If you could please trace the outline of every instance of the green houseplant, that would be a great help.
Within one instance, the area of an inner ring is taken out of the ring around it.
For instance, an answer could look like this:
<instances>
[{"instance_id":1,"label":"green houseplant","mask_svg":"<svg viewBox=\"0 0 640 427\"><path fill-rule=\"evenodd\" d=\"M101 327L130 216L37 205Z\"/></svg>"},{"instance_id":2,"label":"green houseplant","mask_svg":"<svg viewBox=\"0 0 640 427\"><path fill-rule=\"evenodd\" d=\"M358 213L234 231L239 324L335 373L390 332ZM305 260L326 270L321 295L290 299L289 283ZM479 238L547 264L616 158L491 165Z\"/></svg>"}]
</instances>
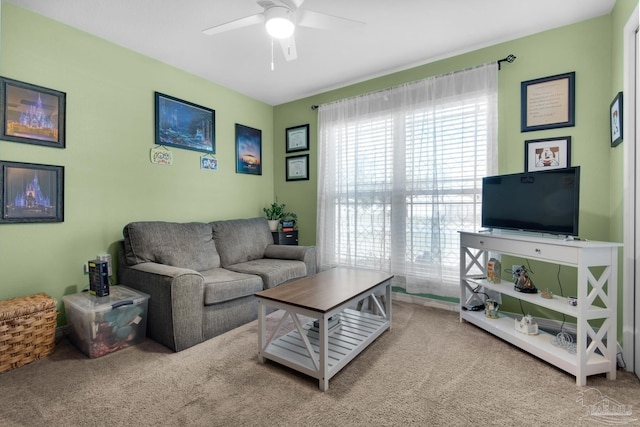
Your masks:
<instances>
[{"instance_id":1,"label":"green houseplant","mask_svg":"<svg viewBox=\"0 0 640 427\"><path fill-rule=\"evenodd\" d=\"M271 231L277 231L278 227L278 222L282 220L297 220L297 215L294 213L285 211L285 203L279 203L276 201L269 206L263 208L266 217L269 222L269 224Z\"/></svg>"}]
</instances>

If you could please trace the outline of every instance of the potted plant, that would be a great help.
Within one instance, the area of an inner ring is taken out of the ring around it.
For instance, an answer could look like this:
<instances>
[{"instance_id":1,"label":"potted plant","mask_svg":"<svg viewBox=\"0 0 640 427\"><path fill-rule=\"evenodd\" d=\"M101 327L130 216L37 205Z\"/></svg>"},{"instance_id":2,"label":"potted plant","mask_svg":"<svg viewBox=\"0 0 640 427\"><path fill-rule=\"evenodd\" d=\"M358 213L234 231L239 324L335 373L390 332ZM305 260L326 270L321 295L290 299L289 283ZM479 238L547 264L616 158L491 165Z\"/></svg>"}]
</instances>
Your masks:
<instances>
[{"instance_id":1,"label":"potted plant","mask_svg":"<svg viewBox=\"0 0 640 427\"><path fill-rule=\"evenodd\" d=\"M286 204L282 203L278 203L277 201L271 204L270 206L263 208L263 210L268 221L271 231L277 231L278 227L278 222L281 220L291 220L295 221L297 218L297 214L290 212L286 212L284 209Z\"/></svg>"}]
</instances>

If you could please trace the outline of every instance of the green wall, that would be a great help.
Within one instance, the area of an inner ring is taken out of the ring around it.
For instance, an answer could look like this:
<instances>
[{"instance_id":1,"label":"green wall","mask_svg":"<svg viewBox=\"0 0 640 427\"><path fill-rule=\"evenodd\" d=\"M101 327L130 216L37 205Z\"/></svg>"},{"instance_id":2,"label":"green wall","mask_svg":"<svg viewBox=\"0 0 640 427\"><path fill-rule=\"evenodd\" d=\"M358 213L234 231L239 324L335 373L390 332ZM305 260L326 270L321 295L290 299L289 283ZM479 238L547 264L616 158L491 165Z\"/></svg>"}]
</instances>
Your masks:
<instances>
[{"instance_id":1,"label":"green wall","mask_svg":"<svg viewBox=\"0 0 640 427\"><path fill-rule=\"evenodd\" d=\"M571 136L571 164L581 166L580 223L580 236L587 239L622 242L622 146L612 149L609 140L609 105L615 94L622 89L622 29L639 0L617 0L613 12L609 15L514 40L339 89L278 106L274 113L275 158L285 157L284 138L286 128L306 123L311 125L310 163L312 168L310 181L289 183L276 170L275 191L294 211L304 212L299 221L301 244L313 244L315 240L317 182L314 169L317 159L317 112L310 107L408 82L458 70L503 58L512 53L518 57L514 63L504 63L499 75L499 173L516 173L524 170L524 146L526 140L567 136ZM574 127L523 133L520 129L520 82L572 71L576 73L576 111ZM558 294L557 267L533 262L532 266L539 287L551 289ZM565 269L559 274L565 295L575 292L575 270ZM504 305L507 311L520 312L519 305L507 299ZM618 339L622 338L622 304L619 303ZM530 314L546 317L555 317L556 313L537 311ZM622 301L622 273L619 269L619 301Z\"/></svg>"},{"instance_id":2,"label":"green wall","mask_svg":"<svg viewBox=\"0 0 640 427\"><path fill-rule=\"evenodd\" d=\"M196 221L262 216L262 208L273 199L273 107L257 101L174 68L5 2L2 3L0 75L65 92L67 97L66 148L60 149L0 140L0 160L65 166L64 222L51 224L0 224L0 299L45 292L60 301L63 295L80 291L88 285L88 278L83 271L83 265L98 254L109 252L115 257L116 243L121 239L123 226L129 222L139 220ZM199 160L203 153L172 148L173 166L161 166L150 163L150 149L154 147L154 90L216 110L217 171L201 171ZM263 138L263 176L235 174L235 123L261 129Z\"/></svg>"},{"instance_id":3,"label":"green wall","mask_svg":"<svg viewBox=\"0 0 640 427\"><path fill-rule=\"evenodd\" d=\"M482 49L341 89L275 107L275 150L276 158L286 155L283 140L285 127L306 123L311 123L311 165L317 161L317 112L310 109L311 105L325 103L407 82L454 71L503 58L511 53L518 57L514 63L503 63L499 76L499 173L521 172L524 168L524 140L568 136L572 137L572 164L581 166L582 177L580 233L583 237L595 240L609 240L610 151L607 114L611 95L611 19L609 15ZM572 71L576 73L576 127L523 133L520 130L520 82L528 80ZM294 210L309 209L309 213L300 219L301 241L305 243L313 242L315 235L315 211L317 183L314 172L309 183L286 183L276 172L275 183L276 192Z\"/></svg>"},{"instance_id":4,"label":"green wall","mask_svg":"<svg viewBox=\"0 0 640 427\"><path fill-rule=\"evenodd\" d=\"M275 197L299 216L300 244L315 244L316 208L317 113L312 106L500 59L513 52L518 58L513 64L504 64L499 74L499 166L501 174L524 170L524 140L570 135L572 139L572 164L582 166L580 235L588 239L622 241L622 147L609 148L608 108L612 97L622 89L622 29L638 0L618 0L612 14L471 52L275 107L275 108L174 68L7 3L1 3L0 75L62 91L67 93L67 146L66 150L0 141L0 160L65 165L65 222L57 224L0 224L0 299L46 291L60 302L61 296L84 289L89 281L82 268L86 261L103 252L114 254L125 223L137 220L201 221L262 215L262 208ZM175 163L171 166L151 165L148 152L153 146L153 91L161 92L216 110L217 172L199 170L200 153L172 148ZM568 72L576 71L576 127L525 133L520 132L520 81ZM235 122L263 130L263 176L235 174L234 127ZM310 123L310 181L285 181L285 128Z\"/></svg>"}]
</instances>

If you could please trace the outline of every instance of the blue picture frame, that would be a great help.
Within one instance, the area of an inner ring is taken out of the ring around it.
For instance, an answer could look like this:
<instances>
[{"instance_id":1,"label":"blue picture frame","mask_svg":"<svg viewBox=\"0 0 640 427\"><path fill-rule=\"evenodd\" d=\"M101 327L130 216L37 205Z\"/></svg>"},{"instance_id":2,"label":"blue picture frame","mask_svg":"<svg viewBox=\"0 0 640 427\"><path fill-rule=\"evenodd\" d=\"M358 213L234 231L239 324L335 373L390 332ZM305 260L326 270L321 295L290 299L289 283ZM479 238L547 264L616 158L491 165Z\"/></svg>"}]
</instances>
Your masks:
<instances>
[{"instance_id":1,"label":"blue picture frame","mask_svg":"<svg viewBox=\"0 0 640 427\"><path fill-rule=\"evenodd\" d=\"M155 144L160 145L214 154L216 149L215 133L215 110L164 94L155 91Z\"/></svg>"},{"instance_id":2,"label":"blue picture frame","mask_svg":"<svg viewBox=\"0 0 640 427\"><path fill-rule=\"evenodd\" d=\"M255 175L262 175L262 141L261 130L239 124L235 124L236 151L236 173Z\"/></svg>"},{"instance_id":3,"label":"blue picture frame","mask_svg":"<svg viewBox=\"0 0 640 427\"><path fill-rule=\"evenodd\" d=\"M521 82L521 131L526 132L575 126L575 71L552 76Z\"/></svg>"}]
</instances>

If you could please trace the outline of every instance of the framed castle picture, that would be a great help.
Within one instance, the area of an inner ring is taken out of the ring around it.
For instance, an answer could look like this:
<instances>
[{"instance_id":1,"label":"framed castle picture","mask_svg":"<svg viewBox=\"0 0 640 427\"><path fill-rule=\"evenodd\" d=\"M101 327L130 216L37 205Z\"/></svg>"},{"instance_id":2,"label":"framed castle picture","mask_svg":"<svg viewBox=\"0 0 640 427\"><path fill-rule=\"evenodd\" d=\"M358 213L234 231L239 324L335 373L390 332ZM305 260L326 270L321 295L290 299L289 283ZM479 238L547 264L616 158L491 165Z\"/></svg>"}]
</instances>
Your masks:
<instances>
[{"instance_id":1,"label":"framed castle picture","mask_svg":"<svg viewBox=\"0 0 640 427\"><path fill-rule=\"evenodd\" d=\"M0 77L0 139L15 142L25 143L60 148L65 148L65 121L66 93L11 79Z\"/></svg>"},{"instance_id":2,"label":"framed castle picture","mask_svg":"<svg viewBox=\"0 0 640 427\"><path fill-rule=\"evenodd\" d=\"M155 91L155 144L160 145L215 154L215 110L163 94Z\"/></svg>"},{"instance_id":3,"label":"framed castle picture","mask_svg":"<svg viewBox=\"0 0 640 427\"><path fill-rule=\"evenodd\" d=\"M0 223L25 223L64 222L64 167L60 166L0 161Z\"/></svg>"}]
</instances>

